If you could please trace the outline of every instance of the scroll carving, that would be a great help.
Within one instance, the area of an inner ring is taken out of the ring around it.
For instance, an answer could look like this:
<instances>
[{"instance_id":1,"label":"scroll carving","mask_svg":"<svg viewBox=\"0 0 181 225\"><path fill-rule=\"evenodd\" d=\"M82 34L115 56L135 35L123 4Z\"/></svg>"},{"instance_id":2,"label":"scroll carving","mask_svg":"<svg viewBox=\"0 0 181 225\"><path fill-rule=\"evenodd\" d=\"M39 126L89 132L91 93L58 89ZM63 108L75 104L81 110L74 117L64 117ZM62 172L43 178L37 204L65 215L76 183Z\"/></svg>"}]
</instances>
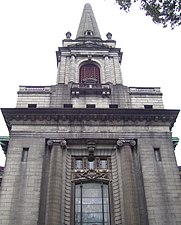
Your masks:
<instances>
[{"instance_id":1,"label":"scroll carving","mask_svg":"<svg viewBox=\"0 0 181 225\"><path fill-rule=\"evenodd\" d=\"M133 139L120 139L122 138L118 139L117 144L117 148L119 149L125 145L129 145L131 147L135 147L136 145L136 141Z\"/></svg>"},{"instance_id":2,"label":"scroll carving","mask_svg":"<svg viewBox=\"0 0 181 225\"><path fill-rule=\"evenodd\" d=\"M100 170L96 169L94 170L78 170L80 171L75 170L73 174L73 177L72 177L74 181L93 180L98 180L96 179L106 180L110 181L111 177L111 174L109 170Z\"/></svg>"},{"instance_id":3,"label":"scroll carving","mask_svg":"<svg viewBox=\"0 0 181 225\"><path fill-rule=\"evenodd\" d=\"M64 139L48 139L50 140L46 140L48 141L46 142L49 149L50 149L54 146L52 145L59 144L63 150L64 149L67 147L67 141Z\"/></svg>"}]
</instances>

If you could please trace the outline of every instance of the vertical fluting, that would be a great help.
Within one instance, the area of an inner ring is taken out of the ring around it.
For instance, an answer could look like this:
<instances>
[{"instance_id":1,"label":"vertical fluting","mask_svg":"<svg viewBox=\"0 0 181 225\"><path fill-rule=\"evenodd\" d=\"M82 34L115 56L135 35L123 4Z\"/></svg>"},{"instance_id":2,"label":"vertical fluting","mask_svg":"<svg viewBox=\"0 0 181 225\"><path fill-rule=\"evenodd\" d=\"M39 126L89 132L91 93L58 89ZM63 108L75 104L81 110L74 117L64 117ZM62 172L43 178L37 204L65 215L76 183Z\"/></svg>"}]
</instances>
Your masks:
<instances>
[{"instance_id":1,"label":"vertical fluting","mask_svg":"<svg viewBox=\"0 0 181 225\"><path fill-rule=\"evenodd\" d=\"M111 156L112 166L112 187L113 197L112 195L113 203L113 208L112 206L113 215L114 215L112 219L113 220L112 223L116 223L114 224L118 225L122 224L122 220L121 203L120 189L119 180L119 173L118 175L119 166L117 160L118 156L115 151Z\"/></svg>"},{"instance_id":2,"label":"vertical fluting","mask_svg":"<svg viewBox=\"0 0 181 225\"><path fill-rule=\"evenodd\" d=\"M139 207L138 200L136 182L136 178L135 174L133 158L131 146L135 145L137 143L133 141L123 140L119 140L117 143L119 148L121 152L121 162L122 180L123 192L124 210L125 224L128 225L140 225Z\"/></svg>"},{"instance_id":3,"label":"vertical fluting","mask_svg":"<svg viewBox=\"0 0 181 225\"><path fill-rule=\"evenodd\" d=\"M50 160L50 167L48 181L48 189L47 202L46 221L46 225L60 225L61 217L62 217L61 212L62 192L62 162L63 148L62 143L64 140L62 141L53 143L53 140L52 143L51 153Z\"/></svg>"}]
</instances>

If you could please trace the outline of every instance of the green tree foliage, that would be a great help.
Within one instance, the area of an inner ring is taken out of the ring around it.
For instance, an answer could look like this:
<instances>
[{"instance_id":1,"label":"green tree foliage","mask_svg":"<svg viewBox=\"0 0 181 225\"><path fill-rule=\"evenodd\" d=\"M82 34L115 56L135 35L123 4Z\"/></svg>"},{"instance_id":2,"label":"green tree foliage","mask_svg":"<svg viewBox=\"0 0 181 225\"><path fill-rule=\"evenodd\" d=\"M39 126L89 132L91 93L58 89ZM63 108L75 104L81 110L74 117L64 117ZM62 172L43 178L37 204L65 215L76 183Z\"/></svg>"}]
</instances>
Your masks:
<instances>
[{"instance_id":1,"label":"green tree foliage","mask_svg":"<svg viewBox=\"0 0 181 225\"><path fill-rule=\"evenodd\" d=\"M153 22L163 24L163 27L167 27L169 24L173 30L176 26L177 26L181 25L181 0L116 0L116 2L120 5L120 9L129 12L132 5L133 4L136 2L140 2L140 9L144 10L146 11L146 15L152 17Z\"/></svg>"}]
</instances>

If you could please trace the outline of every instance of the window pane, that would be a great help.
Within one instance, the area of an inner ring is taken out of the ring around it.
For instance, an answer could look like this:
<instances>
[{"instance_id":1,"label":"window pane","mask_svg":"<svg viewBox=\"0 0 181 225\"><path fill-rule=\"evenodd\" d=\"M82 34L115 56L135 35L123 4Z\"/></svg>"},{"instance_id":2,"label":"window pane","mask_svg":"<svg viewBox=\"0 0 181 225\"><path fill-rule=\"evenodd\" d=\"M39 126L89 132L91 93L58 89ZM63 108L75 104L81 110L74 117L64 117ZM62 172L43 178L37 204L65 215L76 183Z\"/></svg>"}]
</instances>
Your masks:
<instances>
[{"instance_id":1,"label":"window pane","mask_svg":"<svg viewBox=\"0 0 181 225\"><path fill-rule=\"evenodd\" d=\"M92 198L82 198L82 204L102 204L102 198L94 198L90 197Z\"/></svg>"},{"instance_id":2,"label":"window pane","mask_svg":"<svg viewBox=\"0 0 181 225\"><path fill-rule=\"evenodd\" d=\"M101 197L102 193L101 194L101 189L84 189L83 187L82 193L83 197Z\"/></svg>"},{"instance_id":3,"label":"window pane","mask_svg":"<svg viewBox=\"0 0 181 225\"><path fill-rule=\"evenodd\" d=\"M108 198L104 198L104 200L103 198L104 204L109 204L109 202Z\"/></svg>"},{"instance_id":4,"label":"window pane","mask_svg":"<svg viewBox=\"0 0 181 225\"><path fill-rule=\"evenodd\" d=\"M76 187L75 196L75 224L78 225L106 225L110 225L109 205L108 186L109 185L98 183L86 183L84 184L79 184L74 187Z\"/></svg>"},{"instance_id":5,"label":"window pane","mask_svg":"<svg viewBox=\"0 0 181 225\"><path fill-rule=\"evenodd\" d=\"M81 213L76 212L75 215L75 222L80 222L81 220Z\"/></svg>"},{"instance_id":6,"label":"window pane","mask_svg":"<svg viewBox=\"0 0 181 225\"><path fill-rule=\"evenodd\" d=\"M104 220L105 222L109 222L109 213L104 213Z\"/></svg>"},{"instance_id":7,"label":"window pane","mask_svg":"<svg viewBox=\"0 0 181 225\"><path fill-rule=\"evenodd\" d=\"M75 211L77 212L81 212L81 204L76 204L75 207Z\"/></svg>"},{"instance_id":8,"label":"window pane","mask_svg":"<svg viewBox=\"0 0 181 225\"><path fill-rule=\"evenodd\" d=\"M90 169L94 169L94 162L93 161L89 161L88 164L88 168Z\"/></svg>"},{"instance_id":9,"label":"window pane","mask_svg":"<svg viewBox=\"0 0 181 225\"><path fill-rule=\"evenodd\" d=\"M75 204L81 204L81 198L79 197L77 197L75 201Z\"/></svg>"},{"instance_id":10,"label":"window pane","mask_svg":"<svg viewBox=\"0 0 181 225\"><path fill-rule=\"evenodd\" d=\"M84 185L83 183L83 188L86 189L100 189L101 185L100 183L85 183Z\"/></svg>"},{"instance_id":11,"label":"window pane","mask_svg":"<svg viewBox=\"0 0 181 225\"><path fill-rule=\"evenodd\" d=\"M76 196L77 197L81 197L81 189L79 185L79 188L76 188L76 194L75 192Z\"/></svg>"},{"instance_id":12,"label":"window pane","mask_svg":"<svg viewBox=\"0 0 181 225\"><path fill-rule=\"evenodd\" d=\"M87 205L83 205L83 206L82 212L84 213L85 211L85 213L92 212L96 212L94 213L98 212L101 213L102 211L102 204L96 205L92 204L94 205L89 205L91 204Z\"/></svg>"},{"instance_id":13,"label":"window pane","mask_svg":"<svg viewBox=\"0 0 181 225\"><path fill-rule=\"evenodd\" d=\"M91 213L84 213L83 215L83 219L82 217L84 223L85 222L90 222L94 223L98 222L102 222L103 218L103 217L102 213L95 213L89 212Z\"/></svg>"},{"instance_id":14,"label":"window pane","mask_svg":"<svg viewBox=\"0 0 181 225\"><path fill-rule=\"evenodd\" d=\"M108 168L107 161L106 159L101 159L100 162L100 168L103 169L107 169Z\"/></svg>"},{"instance_id":15,"label":"window pane","mask_svg":"<svg viewBox=\"0 0 181 225\"><path fill-rule=\"evenodd\" d=\"M75 168L78 169L82 169L83 167L83 163L82 159L76 159L75 162Z\"/></svg>"},{"instance_id":16,"label":"window pane","mask_svg":"<svg viewBox=\"0 0 181 225\"><path fill-rule=\"evenodd\" d=\"M104 205L104 211L105 213L109 212L109 205Z\"/></svg>"},{"instance_id":17,"label":"window pane","mask_svg":"<svg viewBox=\"0 0 181 225\"><path fill-rule=\"evenodd\" d=\"M108 186L106 186L104 185L103 191L103 195L104 197L108 197Z\"/></svg>"}]
</instances>

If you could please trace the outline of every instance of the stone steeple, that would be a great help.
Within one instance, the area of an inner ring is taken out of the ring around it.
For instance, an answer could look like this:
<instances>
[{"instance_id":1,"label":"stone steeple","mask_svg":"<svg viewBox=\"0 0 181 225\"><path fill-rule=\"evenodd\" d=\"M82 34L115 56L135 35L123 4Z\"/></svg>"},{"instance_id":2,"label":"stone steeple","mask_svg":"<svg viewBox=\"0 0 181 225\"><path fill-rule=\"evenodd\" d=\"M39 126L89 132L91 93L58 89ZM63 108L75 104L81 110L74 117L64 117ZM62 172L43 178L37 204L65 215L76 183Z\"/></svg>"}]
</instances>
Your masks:
<instances>
[{"instance_id":1,"label":"stone steeple","mask_svg":"<svg viewBox=\"0 0 181 225\"><path fill-rule=\"evenodd\" d=\"M86 3L84 7L82 15L76 37L77 39L92 38L101 39L101 37L97 23L91 6L89 3Z\"/></svg>"}]
</instances>

